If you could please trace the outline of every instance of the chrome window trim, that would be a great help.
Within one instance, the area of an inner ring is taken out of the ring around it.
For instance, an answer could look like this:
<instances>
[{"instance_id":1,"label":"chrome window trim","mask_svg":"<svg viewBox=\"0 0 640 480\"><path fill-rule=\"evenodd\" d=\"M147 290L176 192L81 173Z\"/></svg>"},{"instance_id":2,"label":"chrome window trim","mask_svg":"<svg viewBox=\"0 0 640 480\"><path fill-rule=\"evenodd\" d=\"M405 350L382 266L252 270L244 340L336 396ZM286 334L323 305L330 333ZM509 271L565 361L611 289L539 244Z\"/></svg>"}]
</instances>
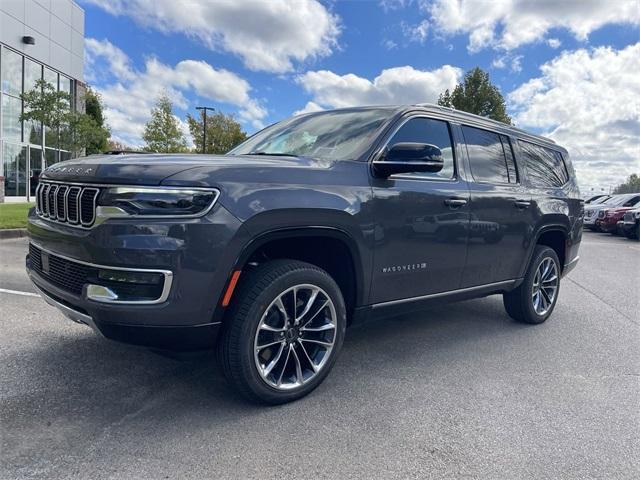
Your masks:
<instances>
[{"instance_id":1,"label":"chrome window trim","mask_svg":"<svg viewBox=\"0 0 640 480\"><path fill-rule=\"evenodd\" d=\"M139 268L117 267L99 264L83 261L57 253L48 249L33 241L29 242L39 249L49 254L63 259L68 261L73 262L90 267L100 269L121 271L128 272L136 272L162 274L164 279L163 289L159 298L154 300L100 300L87 298L83 291L83 297L88 300L100 303L146 305L164 303L169 295L173 281L173 274L172 270Z\"/></svg>"}]
</instances>

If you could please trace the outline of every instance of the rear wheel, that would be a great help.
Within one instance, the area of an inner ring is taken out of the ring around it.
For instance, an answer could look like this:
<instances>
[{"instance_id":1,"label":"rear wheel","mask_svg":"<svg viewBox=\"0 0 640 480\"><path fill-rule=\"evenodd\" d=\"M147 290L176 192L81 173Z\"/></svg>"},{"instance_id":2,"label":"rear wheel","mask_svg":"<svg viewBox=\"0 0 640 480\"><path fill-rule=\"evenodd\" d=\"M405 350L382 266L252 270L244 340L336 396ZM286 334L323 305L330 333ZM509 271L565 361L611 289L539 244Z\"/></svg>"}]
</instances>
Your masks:
<instances>
[{"instance_id":1,"label":"rear wheel","mask_svg":"<svg viewBox=\"0 0 640 480\"><path fill-rule=\"evenodd\" d=\"M247 275L237 293L220 341L219 350L225 376L247 399L265 403L276 404L288 402L306 395L319 385L329 373L342 346L346 323L346 310L340 290L335 282L325 271L307 263L290 260L278 260L266 263Z\"/></svg>"},{"instance_id":2,"label":"rear wheel","mask_svg":"<svg viewBox=\"0 0 640 480\"><path fill-rule=\"evenodd\" d=\"M503 295L503 300L506 311L514 319L523 323L538 324L544 322L552 313L558 298L560 283L560 266L558 258L554 250L547 246L537 245L527 272L521 286Z\"/></svg>"}]
</instances>

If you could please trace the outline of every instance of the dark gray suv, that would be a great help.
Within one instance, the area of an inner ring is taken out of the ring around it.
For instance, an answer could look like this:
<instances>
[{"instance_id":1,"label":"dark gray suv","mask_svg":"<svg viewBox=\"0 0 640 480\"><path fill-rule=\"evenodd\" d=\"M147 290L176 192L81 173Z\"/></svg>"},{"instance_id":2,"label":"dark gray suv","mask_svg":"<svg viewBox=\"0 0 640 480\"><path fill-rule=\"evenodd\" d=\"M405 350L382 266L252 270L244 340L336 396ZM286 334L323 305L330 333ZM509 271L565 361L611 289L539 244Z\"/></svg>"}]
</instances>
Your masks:
<instances>
[{"instance_id":1,"label":"dark gray suv","mask_svg":"<svg viewBox=\"0 0 640 480\"><path fill-rule=\"evenodd\" d=\"M581 237L583 206L566 150L547 139L484 118L436 106L420 105L396 107L365 107L300 115L265 128L226 155L146 155L96 156L56 164L43 172L37 191L37 205L29 215L28 273L46 301L107 338L160 350L217 348L226 377L248 398L269 403L281 403L301 397L316 387L328 374L341 348L347 325L375 316L390 316L419 309L434 301L453 301L501 293L508 315L521 322L541 323L550 316L558 299L561 277L576 265Z\"/></svg>"}]
</instances>

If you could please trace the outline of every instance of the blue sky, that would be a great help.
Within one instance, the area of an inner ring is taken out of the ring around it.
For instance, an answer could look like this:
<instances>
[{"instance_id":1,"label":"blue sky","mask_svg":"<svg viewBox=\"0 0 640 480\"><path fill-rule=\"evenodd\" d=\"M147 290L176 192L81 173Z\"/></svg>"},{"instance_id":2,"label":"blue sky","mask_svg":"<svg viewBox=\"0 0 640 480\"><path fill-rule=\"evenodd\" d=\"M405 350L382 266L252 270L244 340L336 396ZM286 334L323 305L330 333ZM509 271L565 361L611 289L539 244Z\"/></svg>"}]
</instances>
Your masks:
<instances>
[{"instance_id":1,"label":"blue sky","mask_svg":"<svg viewBox=\"0 0 640 480\"><path fill-rule=\"evenodd\" d=\"M173 99L177 117L182 119L198 105L206 105L235 115L248 132L301 111L369 104L434 102L441 91L454 86L466 70L478 66L488 71L507 99L509 112L520 127L550 136L569 149L584 189L616 183L639 168L640 108L640 8L637 1L604 2L596 0L571 1L479 0L384 0L380 1L254 0L179 1L171 0L85 0L86 80L102 94L113 136L127 145L140 145L142 129L156 96L166 91Z\"/></svg>"}]
</instances>

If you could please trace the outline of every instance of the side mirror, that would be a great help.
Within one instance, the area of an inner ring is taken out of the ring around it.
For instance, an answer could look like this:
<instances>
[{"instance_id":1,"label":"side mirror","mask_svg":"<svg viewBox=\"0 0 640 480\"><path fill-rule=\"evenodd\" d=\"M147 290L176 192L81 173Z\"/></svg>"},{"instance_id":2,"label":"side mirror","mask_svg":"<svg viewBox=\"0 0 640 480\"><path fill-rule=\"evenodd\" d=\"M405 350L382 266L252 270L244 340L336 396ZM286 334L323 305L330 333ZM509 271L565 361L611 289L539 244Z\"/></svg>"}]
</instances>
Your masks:
<instances>
[{"instance_id":1,"label":"side mirror","mask_svg":"<svg viewBox=\"0 0 640 480\"><path fill-rule=\"evenodd\" d=\"M422 172L428 172L433 173L441 171L444 165L442 156L442 152L437 146L425 143L404 142L397 143L387 150L381 158L373 162L373 171L376 176L382 178L386 178L393 174L401 173Z\"/></svg>"}]
</instances>

